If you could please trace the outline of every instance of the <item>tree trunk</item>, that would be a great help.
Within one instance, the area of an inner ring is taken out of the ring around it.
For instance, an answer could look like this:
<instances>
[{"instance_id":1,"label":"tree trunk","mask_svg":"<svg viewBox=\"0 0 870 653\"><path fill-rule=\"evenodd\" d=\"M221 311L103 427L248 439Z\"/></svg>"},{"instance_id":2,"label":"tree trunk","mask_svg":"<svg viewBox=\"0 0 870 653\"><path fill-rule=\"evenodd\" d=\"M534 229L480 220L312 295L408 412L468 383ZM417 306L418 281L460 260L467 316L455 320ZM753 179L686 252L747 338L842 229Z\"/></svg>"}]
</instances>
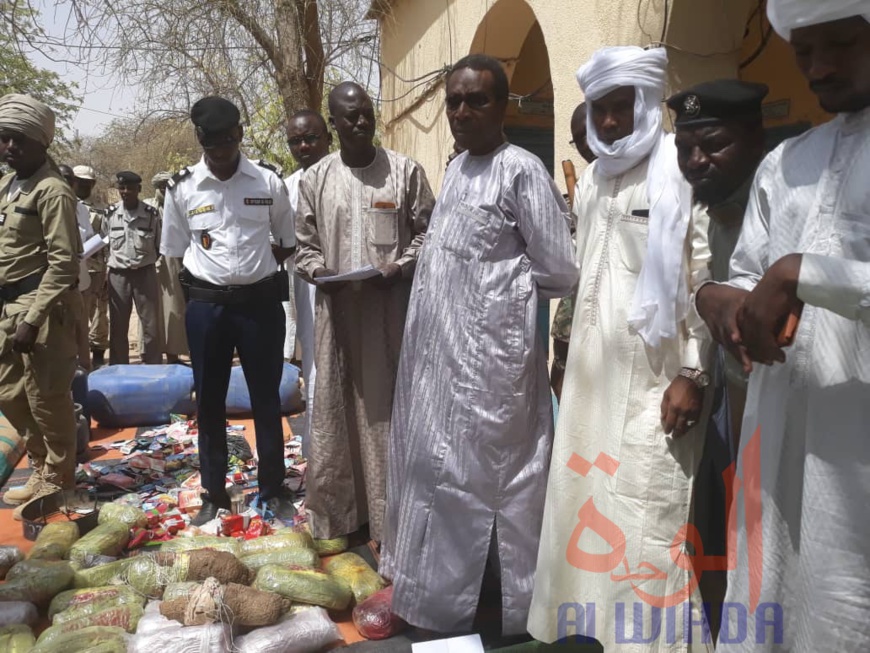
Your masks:
<instances>
[{"instance_id":1,"label":"tree trunk","mask_svg":"<svg viewBox=\"0 0 870 653\"><path fill-rule=\"evenodd\" d=\"M276 0L275 7L277 46L273 60L276 82L284 110L287 119L298 110L305 108L319 109L319 97L317 106L312 106L311 89L306 78L302 55L303 47L302 37L304 33L302 27L302 17L298 10L299 0Z\"/></svg>"}]
</instances>

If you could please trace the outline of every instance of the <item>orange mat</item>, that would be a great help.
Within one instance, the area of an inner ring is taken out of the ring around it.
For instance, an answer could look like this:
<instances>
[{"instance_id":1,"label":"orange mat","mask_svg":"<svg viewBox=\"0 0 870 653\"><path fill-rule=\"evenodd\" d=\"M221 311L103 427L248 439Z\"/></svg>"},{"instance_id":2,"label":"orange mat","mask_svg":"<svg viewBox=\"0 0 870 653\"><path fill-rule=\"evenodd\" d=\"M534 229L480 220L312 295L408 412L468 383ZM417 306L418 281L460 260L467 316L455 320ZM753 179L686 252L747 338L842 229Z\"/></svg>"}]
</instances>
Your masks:
<instances>
[{"instance_id":1,"label":"orange mat","mask_svg":"<svg viewBox=\"0 0 870 653\"><path fill-rule=\"evenodd\" d=\"M118 449L109 449L105 450L93 449L93 445L100 444L108 445L114 441L134 438L138 429L134 428L120 429L110 429L100 428L94 423L92 427L91 443L92 447L92 459L113 459L122 457ZM0 544L15 545L21 548L26 554L34 544L24 538L21 523L16 521L12 518L12 509L0 509ZM355 628L348 612L337 616L336 622L344 640L344 644L337 644L338 647L360 641L364 641ZM255 449L254 428L252 419L233 419L230 423L244 425L246 438L253 449ZM16 471L28 468L28 462L25 455L16 467ZM286 420L281 420L285 427L285 436L291 433L290 427L286 424ZM0 415L0 420L6 421Z\"/></svg>"}]
</instances>

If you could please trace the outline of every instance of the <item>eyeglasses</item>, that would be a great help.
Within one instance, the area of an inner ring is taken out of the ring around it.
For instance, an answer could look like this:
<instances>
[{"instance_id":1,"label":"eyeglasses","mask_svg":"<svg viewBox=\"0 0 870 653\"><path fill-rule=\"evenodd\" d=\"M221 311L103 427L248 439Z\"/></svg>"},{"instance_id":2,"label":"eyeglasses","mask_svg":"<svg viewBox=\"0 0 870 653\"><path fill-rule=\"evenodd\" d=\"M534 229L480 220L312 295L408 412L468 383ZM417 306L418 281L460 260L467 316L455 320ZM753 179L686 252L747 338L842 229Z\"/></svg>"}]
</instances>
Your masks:
<instances>
[{"instance_id":1,"label":"eyeglasses","mask_svg":"<svg viewBox=\"0 0 870 653\"><path fill-rule=\"evenodd\" d=\"M321 138L322 134L315 134L307 134L303 136L298 137L288 138L287 143L290 148L297 147L304 143L308 145L313 145Z\"/></svg>"}]
</instances>

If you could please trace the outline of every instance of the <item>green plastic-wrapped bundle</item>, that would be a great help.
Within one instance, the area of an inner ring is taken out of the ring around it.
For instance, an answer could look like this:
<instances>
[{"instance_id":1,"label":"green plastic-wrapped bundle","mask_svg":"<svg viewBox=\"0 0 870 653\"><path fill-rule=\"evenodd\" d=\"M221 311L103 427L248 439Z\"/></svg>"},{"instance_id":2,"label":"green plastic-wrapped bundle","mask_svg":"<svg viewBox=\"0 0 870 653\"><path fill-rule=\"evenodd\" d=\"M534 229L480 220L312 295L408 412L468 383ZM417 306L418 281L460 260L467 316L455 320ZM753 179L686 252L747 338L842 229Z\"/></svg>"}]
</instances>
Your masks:
<instances>
[{"instance_id":1,"label":"green plastic-wrapped bundle","mask_svg":"<svg viewBox=\"0 0 870 653\"><path fill-rule=\"evenodd\" d=\"M178 537L162 544L160 548L161 552L179 552L210 549L227 552L239 557L241 554L241 545L237 539L227 537L205 536L197 536L193 537Z\"/></svg>"},{"instance_id":2,"label":"green plastic-wrapped bundle","mask_svg":"<svg viewBox=\"0 0 870 653\"><path fill-rule=\"evenodd\" d=\"M349 545L347 537L343 536L342 537L330 539L313 539L315 548L319 555L323 557L340 554L347 550Z\"/></svg>"},{"instance_id":3,"label":"green plastic-wrapped bundle","mask_svg":"<svg viewBox=\"0 0 870 653\"><path fill-rule=\"evenodd\" d=\"M357 603L361 603L369 597L387 586L386 581L373 570L363 558L354 553L343 553L332 558L325 564L324 568L327 573L340 579L350 587Z\"/></svg>"},{"instance_id":4,"label":"green plastic-wrapped bundle","mask_svg":"<svg viewBox=\"0 0 870 653\"><path fill-rule=\"evenodd\" d=\"M74 575L73 588L91 588L117 584L125 582L126 574L126 569L135 558L130 559L124 559L86 569L77 569Z\"/></svg>"},{"instance_id":5,"label":"green plastic-wrapped bundle","mask_svg":"<svg viewBox=\"0 0 870 653\"><path fill-rule=\"evenodd\" d=\"M280 567L275 565L266 565L259 570L253 585L256 589L273 592L293 601L315 605L334 610L343 610L348 607L353 595L348 585L324 572L318 570Z\"/></svg>"},{"instance_id":6,"label":"green plastic-wrapped bundle","mask_svg":"<svg viewBox=\"0 0 870 653\"><path fill-rule=\"evenodd\" d=\"M80 536L79 525L73 521L60 521L47 524L40 532L29 554L29 559L58 560L66 559L69 555L70 550Z\"/></svg>"},{"instance_id":7,"label":"green plastic-wrapped bundle","mask_svg":"<svg viewBox=\"0 0 870 653\"><path fill-rule=\"evenodd\" d=\"M69 633L87 628L98 626L103 627L118 627L129 633L134 633L139 621L145 612L141 605L131 604L113 606L107 603L102 610L89 614L79 612L76 607L71 609L79 616L66 620L59 620L66 612L55 614L55 624L43 632L38 639L38 644L62 639Z\"/></svg>"},{"instance_id":8,"label":"green plastic-wrapped bundle","mask_svg":"<svg viewBox=\"0 0 870 653\"><path fill-rule=\"evenodd\" d=\"M69 559L76 564L84 564L89 556L100 556L117 557L125 548L129 541L130 530L127 524L111 522L101 524L74 543L70 550Z\"/></svg>"},{"instance_id":9,"label":"green plastic-wrapped bundle","mask_svg":"<svg viewBox=\"0 0 870 653\"><path fill-rule=\"evenodd\" d=\"M241 546L241 556L244 557L266 553L279 549L294 548L299 548L315 550L315 544L310 534L305 531L297 531L287 528L279 531L275 534L256 538L243 542Z\"/></svg>"},{"instance_id":10,"label":"green plastic-wrapped bundle","mask_svg":"<svg viewBox=\"0 0 870 653\"><path fill-rule=\"evenodd\" d=\"M24 601L40 605L49 603L56 595L69 587L73 580L73 571L69 563L62 561L21 561L10 570L5 583L0 584L0 601Z\"/></svg>"},{"instance_id":11,"label":"green plastic-wrapped bundle","mask_svg":"<svg viewBox=\"0 0 870 653\"><path fill-rule=\"evenodd\" d=\"M4 653L30 653L36 641L30 627L22 624L17 624L0 628L0 650Z\"/></svg>"},{"instance_id":12,"label":"green plastic-wrapped bundle","mask_svg":"<svg viewBox=\"0 0 870 653\"><path fill-rule=\"evenodd\" d=\"M69 632L65 632L56 627L49 628L40 636L36 647L29 653L127 653L127 635L125 630L119 627L93 626Z\"/></svg>"},{"instance_id":13,"label":"green plastic-wrapped bundle","mask_svg":"<svg viewBox=\"0 0 870 653\"><path fill-rule=\"evenodd\" d=\"M48 611L48 615L55 625L61 623L102 610L113 605L135 604L143 607L147 599L132 588L125 585L109 586L69 590L61 593L52 600Z\"/></svg>"},{"instance_id":14,"label":"green plastic-wrapped bundle","mask_svg":"<svg viewBox=\"0 0 870 653\"><path fill-rule=\"evenodd\" d=\"M201 583L194 581L186 581L184 582L175 582L167 584L164 590L162 598L164 602L187 597L192 591L198 587Z\"/></svg>"},{"instance_id":15,"label":"green plastic-wrapped bundle","mask_svg":"<svg viewBox=\"0 0 870 653\"><path fill-rule=\"evenodd\" d=\"M98 524L101 524L113 522L125 524L128 528L143 528L147 525L148 521L144 511L136 507L118 503L109 503L101 506L98 518Z\"/></svg>"},{"instance_id":16,"label":"green plastic-wrapped bundle","mask_svg":"<svg viewBox=\"0 0 870 653\"><path fill-rule=\"evenodd\" d=\"M4 579L9 570L15 565L23 560L24 556L20 549L16 546L4 545L0 547L0 580Z\"/></svg>"},{"instance_id":17,"label":"green plastic-wrapped bundle","mask_svg":"<svg viewBox=\"0 0 870 653\"><path fill-rule=\"evenodd\" d=\"M244 557L241 560L246 566L255 571L266 565L293 566L305 568L315 569L319 568L320 559L317 553L311 549L299 547L290 547L288 548L283 548Z\"/></svg>"}]
</instances>

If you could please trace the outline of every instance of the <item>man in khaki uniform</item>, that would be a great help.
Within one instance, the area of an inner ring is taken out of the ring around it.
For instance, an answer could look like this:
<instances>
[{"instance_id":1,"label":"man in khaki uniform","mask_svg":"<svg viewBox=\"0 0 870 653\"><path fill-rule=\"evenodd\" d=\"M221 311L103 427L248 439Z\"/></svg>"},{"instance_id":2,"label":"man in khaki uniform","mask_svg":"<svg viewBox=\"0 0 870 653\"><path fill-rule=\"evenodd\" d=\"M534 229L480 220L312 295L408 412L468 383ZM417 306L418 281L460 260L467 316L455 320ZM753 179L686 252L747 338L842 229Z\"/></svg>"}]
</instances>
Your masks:
<instances>
[{"instance_id":1,"label":"man in khaki uniform","mask_svg":"<svg viewBox=\"0 0 870 653\"><path fill-rule=\"evenodd\" d=\"M25 487L8 490L3 498L6 503L19 504L13 516L20 520L21 509L31 500L74 486L76 431L71 386L76 366L77 346L74 326L82 310L81 294L76 288L80 270L78 254L82 246L76 222L76 197L45 153L54 136L55 115L50 108L27 95L11 94L0 98L0 141L4 161L15 171L0 179L0 299L3 305L0 314L0 409L19 433L23 433L34 470Z\"/></svg>"},{"instance_id":2,"label":"man in khaki uniform","mask_svg":"<svg viewBox=\"0 0 870 653\"><path fill-rule=\"evenodd\" d=\"M163 349L168 364L179 363L179 355L189 355L185 324L185 301L179 279L179 274L183 268L182 258L167 257L160 255L157 261L156 266L160 291L160 301L158 305ZM162 221L162 215L166 189L172 176L170 172L159 172L151 179L155 190L155 196L144 201L148 204L157 208ZM144 353L144 343L142 342L140 326L140 352Z\"/></svg>"},{"instance_id":3,"label":"man in khaki uniform","mask_svg":"<svg viewBox=\"0 0 870 653\"><path fill-rule=\"evenodd\" d=\"M108 250L103 249L88 260L87 264L90 277L90 285L83 293L85 312L90 324L89 340L93 359L93 368L96 369L104 364L104 354L109 345L108 295L106 262ZM96 183L96 176L92 166L78 165L73 168L76 183L75 192L79 200L88 208L93 233L101 233L106 214L104 207L97 206L92 196L93 189Z\"/></svg>"},{"instance_id":4,"label":"man in khaki uniform","mask_svg":"<svg viewBox=\"0 0 870 653\"><path fill-rule=\"evenodd\" d=\"M141 177L134 172L123 171L116 174L116 185L122 201L109 208L101 235L109 241L108 266L110 329L110 364L129 364L129 325L133 303L142 322L144 346L143 362L147 364L162 364L162 350L158 315L159 289L155 265L159 252L160 223L157 209L139 200Z\"/></svg>"}]
</instances>

